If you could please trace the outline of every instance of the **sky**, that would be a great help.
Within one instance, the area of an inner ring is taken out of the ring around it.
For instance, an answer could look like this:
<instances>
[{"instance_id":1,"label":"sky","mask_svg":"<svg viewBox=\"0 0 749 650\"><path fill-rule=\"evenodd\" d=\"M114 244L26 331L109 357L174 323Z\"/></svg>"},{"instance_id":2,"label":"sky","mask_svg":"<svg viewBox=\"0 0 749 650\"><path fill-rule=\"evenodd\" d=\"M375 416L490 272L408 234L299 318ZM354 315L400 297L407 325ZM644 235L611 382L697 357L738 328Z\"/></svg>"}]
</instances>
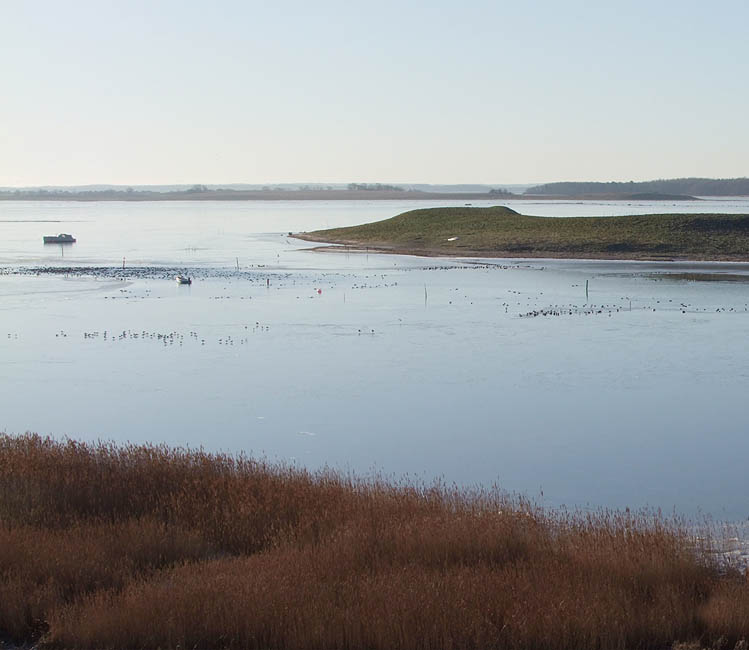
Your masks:
<instances>
[{"instance_id":1,"label":"sky","mask_svg":"<svg viewBox=\"0 0 749 650\"><path fill-rule=\"evenodd\" d=\"M304 1L78 0L3 0L0 24L0 186L120 184L321 182L527 183L572 180L642 180L690 176L723 177L749 176L749 1L617 0L412 2Z\"/></svg>"}]
</instances>

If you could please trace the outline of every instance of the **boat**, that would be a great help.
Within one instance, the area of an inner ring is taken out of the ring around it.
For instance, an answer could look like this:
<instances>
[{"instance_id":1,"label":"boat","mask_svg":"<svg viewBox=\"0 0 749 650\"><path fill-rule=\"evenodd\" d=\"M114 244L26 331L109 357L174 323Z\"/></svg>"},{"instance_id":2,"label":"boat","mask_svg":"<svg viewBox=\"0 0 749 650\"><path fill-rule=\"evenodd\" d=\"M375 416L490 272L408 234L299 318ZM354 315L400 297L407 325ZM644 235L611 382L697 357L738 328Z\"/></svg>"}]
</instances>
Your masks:
<instances>
[{"instance_id":1,"label":"boat","mask_svg":"<svg viewBox=\"0 0 749 650\"><path fill-rule=\"evenodd\" d=\"M44 236L43 240L45 244L60 243L75 243L76 239L70 234L60 233L61 234L50 236Z\"/></svg>"},{"instance_id":2,"label":"boat","mask_svg":"<svg viewBox=\"0 0 749 650\"><path fill-rule=\"evenodd\" d=\"M175 276L175 280L176 280L178 284L182 284L191 285L192 281L193 280L189 277L179 274Z\"/></svg>"}]
</instances>

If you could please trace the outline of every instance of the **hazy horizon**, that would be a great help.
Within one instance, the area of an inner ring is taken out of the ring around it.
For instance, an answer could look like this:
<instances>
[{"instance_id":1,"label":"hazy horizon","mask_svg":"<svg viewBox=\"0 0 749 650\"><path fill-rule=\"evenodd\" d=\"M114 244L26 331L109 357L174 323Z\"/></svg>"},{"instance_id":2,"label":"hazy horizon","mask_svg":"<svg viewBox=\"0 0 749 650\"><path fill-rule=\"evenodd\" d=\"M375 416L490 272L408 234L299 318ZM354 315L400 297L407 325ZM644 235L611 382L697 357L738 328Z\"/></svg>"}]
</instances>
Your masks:
<instances>
[{"instance_id":1,"label":"hazy horizon","mask_svg":"<svg viewBox=\"0 0 749 650\"><path fill-rule=\"evenodd\" d=\"M202 186L210 190L224 189L235 190L272 190L321 189L344 190L352 183L391 185L407 190L418 189L424 191L447 192L473 192L494 189L523 190L541 185L571 182L558 180L520 183L439 183L366 180L368 181L339 181L323 183L317 182L292 181L253 183L156 183L139 184L117 183L91 183L75 185L60 185L56 184L21 186L0 186L0 192L45 190L52 191L98 191L131 189L138 191L168 192L187 189L198 186ZM603 181L588 181L595 183L626 183L631 181L618 179L610 179ZM652 182L681 180L683 179L647 179L641 182ZM742 180L748 177L729 179L708 178L699 179L694 180Z\"/></svg>"},{"instance_id":2,"label":"hazy horizon","mask_svg":"<svg viewBox=\"0 0 749 650\"><path fill-rule=\"evenodd\" d=\"M272 178L304 178L308 184L335 184L346 178L398 183L397 178L421 178L432 184L522 185L556 181L620 181L689 177L732 178L749 176L749 134L744 115L749 93L743 81L749 48L744 34L749 5L735 0L715 4L635 1L625 6L600 6L579 1L512 4L476 0L465 5L446 2L366 5L328 1L314 5L299 2L247 3L229 0L210 6L195 2L103 4L87 0L65 5L45 0L31 5L16 3L6 7L0 30L4 97L0 107L0 187L22 187L91 185L280 184Z\"/></svg>"},{"instance_id":3,"label":"hazy horizon","mask_svg":"<svg viewBox=\"0 0 749 650\"><path fill-rule=\"evenodd\" d=\"M345 189L351 183L393 185L405 188L420 187L475 187L490 188L513 187L518 188L536 186L544 183L444 183L361 180L350 180L348 181L315 182L299 181L263 182L255 183L243 182L219 183L157 183L159 182L141 184L125 183L89 183L69 185L52 184L19 186L0 186L0 191L19 190L35 190L39 189L54 190L90 190L116 188L151 189L155 191L162 191L166 188L189 188L199 184L211 189L224 188L228 189L237 188L247 189L274 188L295 188L299 187Z\"/></svg>"}]
</instances>

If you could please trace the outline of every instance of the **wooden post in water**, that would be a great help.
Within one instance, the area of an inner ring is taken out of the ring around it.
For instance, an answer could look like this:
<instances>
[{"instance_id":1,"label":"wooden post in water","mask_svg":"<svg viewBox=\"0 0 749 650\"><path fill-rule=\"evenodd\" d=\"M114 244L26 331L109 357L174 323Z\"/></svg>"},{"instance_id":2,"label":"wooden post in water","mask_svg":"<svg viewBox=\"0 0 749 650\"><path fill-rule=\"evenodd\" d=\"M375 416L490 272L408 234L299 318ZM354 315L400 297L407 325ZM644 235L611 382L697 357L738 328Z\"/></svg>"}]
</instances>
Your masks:
<instances>
[{"instance_id":1,"label":"wooden post in water","mask_svg":"<svg viewBox=\"0 0 749 650\"><path fill-rule=\"evenodd\" d=\"M428 297L426 283L424 286L425 308L427 305L427 303Z\"/></svg>"},{"instance_id":2,"label":"wooden post in water","mask_svg":"<svg viewBox=\"0 0 749 650\"><path fill-rule=\"evenodd\" d=\"M589 283L587 279L586 282L586 302L588 299L589 290L588 292L589 287Z\"/></svg>"}]
</instances>

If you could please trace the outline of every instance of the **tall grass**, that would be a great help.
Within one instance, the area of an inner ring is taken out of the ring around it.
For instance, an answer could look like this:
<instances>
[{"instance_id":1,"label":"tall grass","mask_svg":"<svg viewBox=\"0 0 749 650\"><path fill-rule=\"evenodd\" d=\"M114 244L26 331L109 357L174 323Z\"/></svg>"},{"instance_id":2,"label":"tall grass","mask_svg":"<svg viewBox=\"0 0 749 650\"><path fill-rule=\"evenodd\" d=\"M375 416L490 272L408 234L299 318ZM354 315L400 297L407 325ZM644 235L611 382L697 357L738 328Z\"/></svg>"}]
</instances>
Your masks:
<instances>
[{"instance_id":1,"label":"tall grass","mask_svg":"<svg viewBox=\"0 0 749 650\"><path fill-rule=\"evenodd\" d=\"M88 445L27 435L18 437L0 436L0 637L70 648L138 648L215 647L238 648L663 648L677 641L734 644L749 633L749 591L738 571L722 569L680 524L649 513L603 512L595 514L550 513L497 492L374 480L363 481L329 472L313 473L245 458L152 446Z\"/></svg>"}]
</instances>

